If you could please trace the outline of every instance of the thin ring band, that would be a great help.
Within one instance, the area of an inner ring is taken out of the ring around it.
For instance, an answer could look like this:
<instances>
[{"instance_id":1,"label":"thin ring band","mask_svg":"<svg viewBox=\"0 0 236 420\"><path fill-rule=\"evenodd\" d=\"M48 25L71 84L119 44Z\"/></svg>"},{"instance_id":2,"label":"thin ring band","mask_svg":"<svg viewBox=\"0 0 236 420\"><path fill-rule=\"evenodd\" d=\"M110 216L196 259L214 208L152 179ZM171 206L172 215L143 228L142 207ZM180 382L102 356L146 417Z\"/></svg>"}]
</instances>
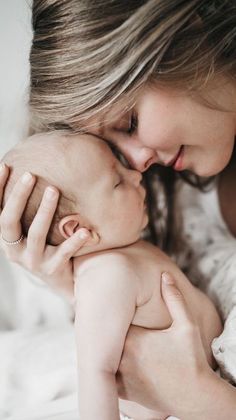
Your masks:
<instances>
[{"instance_id":1,"label":"thin ring band","mask_svg":"<svg viewBox=\"0 0 236 420\"><path fill-rule=\"evenodd\" d=\"M1 237L1 241L2 239L3 243L9 246L17 245L18 244L24 239L24 235L22 234L18 240L14 241L7 241L7 240L3 238L2 234L0 235Z\"/></svg>"}]
</instances>

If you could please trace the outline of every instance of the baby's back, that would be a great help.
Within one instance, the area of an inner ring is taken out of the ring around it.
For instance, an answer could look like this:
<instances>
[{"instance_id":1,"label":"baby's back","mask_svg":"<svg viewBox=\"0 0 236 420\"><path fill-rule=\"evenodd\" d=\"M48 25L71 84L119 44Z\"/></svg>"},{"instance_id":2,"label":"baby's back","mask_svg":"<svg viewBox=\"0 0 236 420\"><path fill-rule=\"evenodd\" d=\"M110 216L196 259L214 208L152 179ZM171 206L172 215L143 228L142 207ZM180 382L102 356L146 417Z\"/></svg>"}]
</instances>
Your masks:
<instances>
[{"instance_id":1,"label":"baby's back","mask_svg":"<svg viewBox=\"0 0 236 420\"><path fill-rule=\"evenodd\" d=\"M212 367L214 363L211 348L211 343L214 337L218 336L222 330L221 322L218 314L213 304L208 297L195 287L191 283L172 260L158 248L145 241L140 241L132 245L118 251L124 254L137 274L136 278L139 283L136 310L132 323L134 325L152 329L164 329L169 327L173 323L161 294L161 273L168 272L174 276L178 287L192 311L194 317L199 325L204 345L208 360Z\"/></svg>"}]
</instances>

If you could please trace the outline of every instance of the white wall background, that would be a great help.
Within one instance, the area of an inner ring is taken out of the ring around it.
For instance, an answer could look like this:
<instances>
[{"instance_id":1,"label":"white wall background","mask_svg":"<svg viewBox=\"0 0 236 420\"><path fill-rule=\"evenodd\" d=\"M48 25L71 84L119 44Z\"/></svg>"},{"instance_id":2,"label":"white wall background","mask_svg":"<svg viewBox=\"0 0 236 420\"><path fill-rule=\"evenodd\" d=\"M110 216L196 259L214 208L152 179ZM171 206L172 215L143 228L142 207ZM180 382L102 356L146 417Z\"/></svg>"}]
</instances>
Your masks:
<instances>
[{"instance_id":1,"label":"white wall background","mask_svg":"<svg viewBox=\"0 0 236 420\"><path fill-rule=\"evenodd\" d=\"M0 157L14 144L24 136L27 131L27 106L29 78L29 54L32 35L31 28L31 13L30 0L0 0Z\"/></svg>"}]
</instances>

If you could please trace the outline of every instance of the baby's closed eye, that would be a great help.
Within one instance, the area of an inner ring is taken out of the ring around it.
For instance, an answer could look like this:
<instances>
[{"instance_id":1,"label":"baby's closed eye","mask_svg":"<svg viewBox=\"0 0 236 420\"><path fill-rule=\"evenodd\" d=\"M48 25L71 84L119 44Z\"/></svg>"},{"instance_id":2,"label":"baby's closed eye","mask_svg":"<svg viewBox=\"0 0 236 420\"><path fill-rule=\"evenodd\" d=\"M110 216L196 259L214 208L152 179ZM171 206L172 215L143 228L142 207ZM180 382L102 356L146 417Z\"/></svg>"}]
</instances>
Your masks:
<instances>
[{"instance_id":1,"label":"baby's closed eye","mask_svg":"<svg viewBox=\"0 0 236 420\"><path fill-rule=\"evenodd\" d=\"M122 178L119 178L116 182L114 188L115 188L119 187L122 183L123 182Z\"/></svg>"}]
</instances>

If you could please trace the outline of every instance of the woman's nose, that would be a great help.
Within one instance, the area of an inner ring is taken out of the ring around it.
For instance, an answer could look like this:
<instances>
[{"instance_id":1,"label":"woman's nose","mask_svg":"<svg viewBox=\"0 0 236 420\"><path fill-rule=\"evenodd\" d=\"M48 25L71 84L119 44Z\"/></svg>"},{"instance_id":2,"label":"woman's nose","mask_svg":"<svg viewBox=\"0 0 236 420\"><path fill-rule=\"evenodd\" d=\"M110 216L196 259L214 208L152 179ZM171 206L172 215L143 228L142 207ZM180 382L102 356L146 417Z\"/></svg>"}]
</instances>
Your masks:
<instances>
[{"instance_id":1,"label":"woman's nose","mask_svg":"<svg viewBox=\"0 0 236 420\"><path fill-rule=\"evenodd\" d=\"M129 162L133 168L140 172L145 172L150 166L158 161L158 159L157 155L155 151L151 149L146 147L143 147L136 150L132 150L128 158Z\"/></svg>"}]
</instances>

